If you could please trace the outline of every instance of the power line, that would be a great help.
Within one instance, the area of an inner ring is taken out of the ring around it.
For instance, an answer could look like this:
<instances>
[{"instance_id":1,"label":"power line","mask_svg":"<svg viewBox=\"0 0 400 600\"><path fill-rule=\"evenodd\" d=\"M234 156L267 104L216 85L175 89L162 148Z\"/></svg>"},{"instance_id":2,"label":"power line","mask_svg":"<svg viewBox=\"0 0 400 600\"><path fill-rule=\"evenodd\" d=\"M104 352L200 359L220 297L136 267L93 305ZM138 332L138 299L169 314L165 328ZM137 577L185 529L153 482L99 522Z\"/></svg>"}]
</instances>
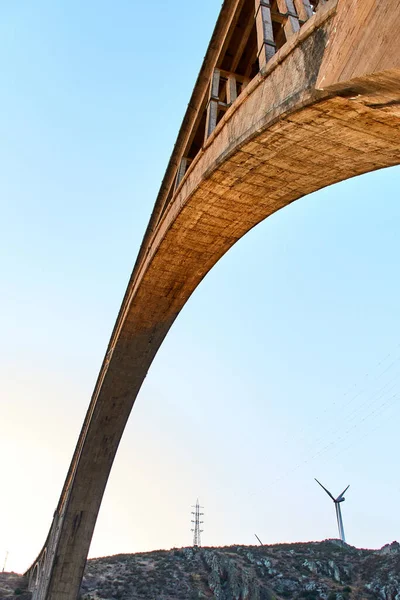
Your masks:
<instances>
[{"instance_id":1,"label":"power line","mask_svg":"<svg viewBox=\"0 0 400 600\"><path fill-rule=\"evenodd\" d=\"M389 394L397 387L394 383L399 377L399 372L390 379L382 386L372 391L368 390L369 393L360 405L354 408L346 415L341 415L338 423L332 427L324 434L321 435L313 442L317 444L327 438L334 436L333 440L319 449L315 449L311 456L307 456L292 468L275 479L271 484L271 486L283 480L306 464L328 453L331 449L336 447L340 442L344 442L354 430L360 427L366 421L373 416L380 415L396 403L399 393ZM396 364L400 357L397 357L395 360L374 378L376 382ZM368 389L365 387L351 398L347 405L351 404L357 396L361 395ZM358 440L352 442L348 447L350 447L368 435L368 432L365 436L361 436ZM344 450L342 446L335 455L341 454ZM392 355L388 354L378 365L379 365ZM259 490L249 495L255 495L263 490ZM379 400L384 400L382 403L378 404ZM365 414L367 409L373 409Z\"/></svg>"},{"instance_id":2,"label":"power line","mask_svg":"<svg viewBox=\"0 0 400 600\"><path fill-rule=\"evenodd\" d=\"M314 441L310 440L314 449L307 452L304 460L297 466L288 472L290 473L297 469L300 465L304 464L317 457L324 454L328 451L347 435L349 431L353 430L358 424L348 428L348 425L356 420L360 423L369 418L370 414L375 414L375 411L365 414L367 410L376 406L379 400L383 399L397 387L395 383L400 376L400 372L398 372L378 389L369 390L365 387L354 396L339 410L339 418L334 420L333 424L324 431L319 428L319 435ZM367 391L367 397L362 398L362 402L358 406L354 407L346 414L343 409L351 404L355 398L363 395ZM398 361L400 357L397 357L393 362L374 378L376 382L381 379L382 375L389 371ZM381 365L392 354L388 354L378 365ZM333 435L333 440L326 444L326 439L332 438ZM321 442L324 442L323 448L318 448ZM397 394L389 396L391 400ZM387 404L385 401L379 408ZM297 440L299 444L302 440ZM347 430L343 431L347 427Z\"/></svg>"},{"instance_id":3,"label":"power line","mask_svg":"<svg viewBox=\"0 0 400 600\"><path fill-rule=\"evenodd\" d=\"M377 392L382 391L391 383L399 378L400 373L398 370L397 374L388 381L378 390L371 391L371 383L377 385L380 379L398 363L400 359L400 355L396 356L400 343L395 348L376 364L365 374L360 383L361 389L353 390L358 387L357 383L352 385L342 396L343 401L336 400L325 406L321 413L317 414L312 420L314 424L313 430L318 430L319 434L313 445L318 444L337 430L338 424L346 420L346 416L342 414L358 399L361 399L365 393L370 394L372 398ZM308 427L304 425L295 437L297 444L309 439ZM367 404L364 400L361 405L353 407L350 411L349 416L357 413ZM340 417L333 416L334 421L332 425L332 413L335 408L340 413ZM328 431L321 435L321 428L323 428L328 423ZM285 440L284 444L293 443L293 436ZM389 365L385 364L389 359L392 359ZM306 424L310 426L310 421ZM329 420L327 423L323 422Z\"/></svg>"}]
</instances>

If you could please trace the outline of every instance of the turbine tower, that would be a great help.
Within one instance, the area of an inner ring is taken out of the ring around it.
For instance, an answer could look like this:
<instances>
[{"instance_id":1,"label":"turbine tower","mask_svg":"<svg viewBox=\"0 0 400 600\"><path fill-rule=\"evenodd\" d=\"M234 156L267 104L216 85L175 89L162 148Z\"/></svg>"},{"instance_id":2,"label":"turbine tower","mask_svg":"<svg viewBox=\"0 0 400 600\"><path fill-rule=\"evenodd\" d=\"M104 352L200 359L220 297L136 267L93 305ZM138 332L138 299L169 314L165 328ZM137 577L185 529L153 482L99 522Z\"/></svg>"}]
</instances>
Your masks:
<instances>
[{"instance_id":1,"label":"turbine tower","mask_svg":"<svg viewBox=\"0 0 400 600\"><path fill-rule=\"evenodd\" d=\"M191 522L195 524L194 529L191 529L192 532L194 532L193 541L193 547L201 547L201 533L204 531L200 529L200 525L204 522L199 520L201 516L205 514L200 512L200 508L204 508L199 505L199 502L197 498L196 505L192 507L196 509L191 513L196 517Z\"/></svg>"},{"instance_id":2,"label":"turbine tower","mask_svg":"<svg viewBox=\"0 0 400 600\"><path fill-rule=\"evenodd\" d=\"M344 495L350 486L347 486L343 492L335 499L333 495L316 479L314 480L321 486L334 502L335 506L337 520L340 539L344 542L346 541L345 538L343 523L340 504L341 502L345 501Z\"/></svg>"}]
</instances>

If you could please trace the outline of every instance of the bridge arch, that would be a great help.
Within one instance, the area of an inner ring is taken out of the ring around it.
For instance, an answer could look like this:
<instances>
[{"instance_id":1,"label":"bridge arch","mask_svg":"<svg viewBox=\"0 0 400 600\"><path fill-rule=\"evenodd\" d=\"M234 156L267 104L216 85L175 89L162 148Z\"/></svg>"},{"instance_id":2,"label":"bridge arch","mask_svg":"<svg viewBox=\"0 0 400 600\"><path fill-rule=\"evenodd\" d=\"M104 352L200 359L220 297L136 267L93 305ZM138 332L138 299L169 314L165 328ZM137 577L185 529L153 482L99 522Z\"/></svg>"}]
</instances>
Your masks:
<instances>
[{"instance_id":1,"label":"bridge arch","mask_svg":"<svg viewBox=\"0 0 400 600\"><path fill-rule=\"evenodd\" d=\"M396 107L399 100L400 52L390 57L380 46L369 62L360 57L349 68L349 49L346 55L346 41L352 31L352 44L363 46L370 36L358 27L358 0L329 0L295 32L293 24L291 34L276 54L260 64L261 70L244 88L239 96L209 128L203 145L177 177L186 146L178 144L150 221L108 348L56 512L56 522L49 551L54 558L42 600L73 600L77 595L93 530L110 469L125 425L144 378L160 345L183 306L209 270L246 232L276 211L308 193L353 176L400 163L399 115ZM373 0L366 0L370 17L381 18L381 33L388 49L391 39L382 23L382 16ZM262 37L259 51L268 54L269 41ZM214 81L212 62L206 56L206 70ZM222 10L228 11L236 5L234 0L226 0ZM209 106L216 101L210 82ZM281 16L289 24L292 10ZM211 108L207 115L208 123L212 119Z\"/></svg>"}]
</instances>

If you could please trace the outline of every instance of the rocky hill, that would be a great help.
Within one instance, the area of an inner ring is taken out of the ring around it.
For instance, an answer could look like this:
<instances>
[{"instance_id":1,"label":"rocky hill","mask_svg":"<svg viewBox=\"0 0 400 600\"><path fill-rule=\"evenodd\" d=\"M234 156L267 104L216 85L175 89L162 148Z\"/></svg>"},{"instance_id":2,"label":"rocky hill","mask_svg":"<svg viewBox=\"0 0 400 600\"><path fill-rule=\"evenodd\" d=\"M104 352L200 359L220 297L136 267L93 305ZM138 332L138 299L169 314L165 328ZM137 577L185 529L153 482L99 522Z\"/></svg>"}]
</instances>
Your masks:
<instances>
[{"instance_id":1,"label":"rocky hill","mask_svg":"<svg viewBox=\"0 0 400 600\"><path fill-rule=\"evenodd\" d=\"M233 546L221 548L187 548L93 559L88 562L81 590L81 600L192 600L207 599L230 600L284 600L288 599L329 600L400 600L400 546L396 541L378 550L360 550L336 540L330 540L323 542L272 545L268 546ZM3 579L11 574L0 574L0 599L25 595L23 580L14 575L7 585Z\"/></svg>"}]
</instances>

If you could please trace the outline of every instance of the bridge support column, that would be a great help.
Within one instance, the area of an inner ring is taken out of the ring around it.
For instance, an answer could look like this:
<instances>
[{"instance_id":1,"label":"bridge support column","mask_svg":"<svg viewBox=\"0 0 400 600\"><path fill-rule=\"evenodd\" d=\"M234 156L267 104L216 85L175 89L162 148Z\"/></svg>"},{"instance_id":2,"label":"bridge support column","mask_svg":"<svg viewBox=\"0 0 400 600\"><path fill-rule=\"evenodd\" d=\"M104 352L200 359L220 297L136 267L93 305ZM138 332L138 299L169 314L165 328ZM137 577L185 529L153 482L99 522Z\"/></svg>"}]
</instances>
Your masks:
<instances>
[{"instance_id":1,"label":"bridge support column","mask_svg":"<svg viewBox=\"0 0 400 600\"><path fill-rule=\"evenodd\" d=\"M286 21L284 25L284 29L287 40L295 33L300 29L299 17L294 4L294 0L277 0L278 10L286 17Z\"/></svg>"},{"instance_id":2,"label":"bridge support column","mask_svg":"<svg viewBox=\"0 0 400 600\"><path fill-rule=\"evenodd\" d=\"M232 104L236 99L237 97L237 83L235 75L234 76L233 74L228 76L227 80L226 91L226 100L228 105Z\"/></svg>"},{"instance_id":3,"label":"bridge support column","mask_svg":"<svg viewBox=\"0 0 400 600\"><path fill-rule=\"evenodd\" d=\"M276 51L276 45L274 40L271 11L271 5L264 0L255 0L257 41L257 54L259 62L259 66L260 70L264 67L269 60L273 57Z\"/></svg>"},{"instance_id":4,"label":"bridge support column","mask_svg":"<svg viewBox=\"0 0 400 600\"><path fill-rule=\"evenodd\" d=\"M304 22L305 21L309 19L313 14L313 10L309 0L294 0L294 4L298 15L300 20Z\"/></svg>"},{"instance_id":5,"label":"bridge support column","mask_svg":"<svg viewBox=\"0 0 400 600\"><path fill-rule=\"evenodd\" d=\"M217 124L217 120L219 103L219 96L220 74L220 70L215 67L213 74L210 85L209 99L207 109L206 130L205 139L207 139L215 128Z\"/></svg>"},{"instance_id":6,"label":"bridge support column","mask_svg":"<svg viewBox=\"0 0 400 600\"><path fill-rule=\"evenodd\" d=\"M47 538L45 544L36 560L30 569L25 574L29 581L28 588L32 593L32 600L45 600L49 581L54 562L60 528L60 514L55 510L51 527Z\"/></svg>"},{"instance_id":7,"label":"bridge support column","mask_svg":"<svg viewBox=\"0 0 400 600\"><path fill-rule=\"evenodd\" d=\"M189 163L188 159L184 157L184 158L181 159L178 170L176 178L175 186L175 190L178 187L184 176L187 169Z\"/></svg>"}]
</instances>

